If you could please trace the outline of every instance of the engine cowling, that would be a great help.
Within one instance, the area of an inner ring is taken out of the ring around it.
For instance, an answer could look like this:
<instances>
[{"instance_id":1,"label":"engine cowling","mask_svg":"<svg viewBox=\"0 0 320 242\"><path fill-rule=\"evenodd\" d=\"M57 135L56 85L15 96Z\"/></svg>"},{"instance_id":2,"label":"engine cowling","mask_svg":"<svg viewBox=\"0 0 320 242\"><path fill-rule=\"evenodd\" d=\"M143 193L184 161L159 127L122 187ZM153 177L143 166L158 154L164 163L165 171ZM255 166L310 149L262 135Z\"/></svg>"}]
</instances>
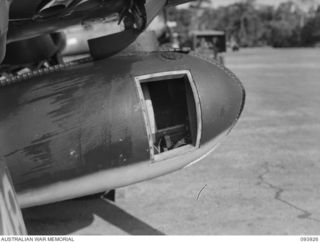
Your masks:
<instances>
[{"instance_id":1,"label":"engine cowling","mask_svg":"<svg viewBox=\"0 0 320 242\"><path fill-rule=\"evenodd\" d=\"M18 41L7 44L7 51L6 56L2 64L13 65L21 65L36 64L42 61L48 60L49 61L62 51L66 44L65 36L61 33L55 33L43 35L28 39Z\"/></svg>"}]
</instances>

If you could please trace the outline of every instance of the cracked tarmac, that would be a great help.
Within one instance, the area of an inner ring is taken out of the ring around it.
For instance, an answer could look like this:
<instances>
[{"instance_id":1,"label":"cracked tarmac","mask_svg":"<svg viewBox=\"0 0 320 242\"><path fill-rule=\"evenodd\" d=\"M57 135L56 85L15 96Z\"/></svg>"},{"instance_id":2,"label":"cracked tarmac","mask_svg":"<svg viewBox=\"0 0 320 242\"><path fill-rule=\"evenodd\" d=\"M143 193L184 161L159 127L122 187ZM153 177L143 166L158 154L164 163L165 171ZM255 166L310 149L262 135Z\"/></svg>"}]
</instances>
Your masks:
<instances>
[{"instance_id":1,"label":"cracked tarmac","mask_svg":"<svg viewBox=\"0 0 320 242\"><path fill-rule=\"evenodd\" d=\"M320 222L320 220L312 217L312 213L311 213L308 211L295 205L291 202L283 199L282 196L283 193L287 191L278 186L274 185L267 181L266 177L270 172L271 174L270 168L270 164L269 163L265 163L264 165L265 167L265 171L258 176L259 183L258 181L257 185L265 185L271 189L275 191L274 198L276 200L283 203L296 210L302 212L302 213L297 216L297 218L304 219L309 219L313 221Z\"/></svg>"},{"instance_id":2,"label":"cracked tarmac","mask_svg":"<svg viewBox=\"0 0 320 242\"><path fill-rule=\"evenodd\" d=\"M320 49L262 49L243 49L235 53L227 53L226 65L237 74L244 84L247 94L246 106L239 122L228 137L212 155L194 166L169 175L117 190L116 204L99 199L76 200L24 210L24 215L30 234L142 234L157 235L164 234L175 235L201 234L209 235L320 235L320 69Z\"/></svg>"}]
</instances>

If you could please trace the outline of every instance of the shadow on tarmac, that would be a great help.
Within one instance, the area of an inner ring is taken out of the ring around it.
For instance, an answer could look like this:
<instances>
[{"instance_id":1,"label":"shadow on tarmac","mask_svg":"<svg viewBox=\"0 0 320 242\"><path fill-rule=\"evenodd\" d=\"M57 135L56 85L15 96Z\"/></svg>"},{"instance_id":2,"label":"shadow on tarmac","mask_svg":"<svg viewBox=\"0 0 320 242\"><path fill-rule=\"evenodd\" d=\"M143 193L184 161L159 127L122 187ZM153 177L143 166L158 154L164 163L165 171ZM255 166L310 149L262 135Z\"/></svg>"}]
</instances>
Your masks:
<instances>
[{"instance_id":1,"label":"shadow on tarmac","mask_svg":"<svg viewBox=\"0 0 320 242\"><path fill-rule=\"evenodd\" d=\"M108 231L112 233L110 228L110 224L120 229L130 235L165 235L162 232L154 228L125 211L112 202L98 198L92 198L72 200L48 205L47 205L25 209L22 211L28 232L31 235L65 235L73 233L77 234L77 231L90 226L94 221L96 215L108 223L103 224L104 228L105 235L109 235ZM100 231L95 230L94 228L90 229L92 235L101 234L101 222L99 225Z\"/></svg>"}]
</instances>

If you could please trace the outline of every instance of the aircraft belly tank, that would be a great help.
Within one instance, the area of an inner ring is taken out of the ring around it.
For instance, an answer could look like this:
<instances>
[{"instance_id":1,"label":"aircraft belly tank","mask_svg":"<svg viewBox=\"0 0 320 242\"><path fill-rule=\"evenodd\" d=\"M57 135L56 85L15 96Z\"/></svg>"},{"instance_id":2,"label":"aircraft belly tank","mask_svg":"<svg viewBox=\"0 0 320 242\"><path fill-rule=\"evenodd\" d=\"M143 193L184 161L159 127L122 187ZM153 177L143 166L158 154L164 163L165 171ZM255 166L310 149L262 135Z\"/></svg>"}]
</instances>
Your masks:
<instances>
[{"instance_id":1,"label":"aircraft belly tank","mask_svg":"<svg viewBox=\"0 0 320 242\"><path fill-rule=\"evenodd\" d=\"M5 156L18 196L21 207L28 207L67 199L112 189L155 177L177 170L201 159L208 155L230 130L238 119L244 104L244 89L236 77L230 72L217 64L188 55L171 52L155 52L155 53L118 56L98 61L93 61L60 69L49 73L34 73L31 79L0 88L0 128L1 152Z\"/></svg>"}]
</instances>

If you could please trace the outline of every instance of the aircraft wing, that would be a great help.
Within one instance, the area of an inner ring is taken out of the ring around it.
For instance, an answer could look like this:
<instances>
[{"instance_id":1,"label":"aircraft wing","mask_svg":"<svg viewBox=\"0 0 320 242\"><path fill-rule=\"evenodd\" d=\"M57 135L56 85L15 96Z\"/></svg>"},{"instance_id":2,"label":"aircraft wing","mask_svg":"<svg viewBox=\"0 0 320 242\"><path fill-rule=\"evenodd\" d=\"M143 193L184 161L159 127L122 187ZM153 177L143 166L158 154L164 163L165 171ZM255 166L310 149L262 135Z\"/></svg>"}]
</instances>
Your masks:
<instances>
[{"instance_id":1,"label":"aircraft wing","mask_svg":"<svg viewBox=\"0 0 320 242\"><path fill-rule=\"evenodd\" d=\"M110 0L106 1L98 0L39 0L25 1L13 0L10 5L10 1L0 1L0 61L4 56L6 43L9 43L21 40L33 38L42 35L58 31L69 26L102 21L117 21L119 24L119 32L125 32L123 36L118 33L119 36L112 36L110 42L114 45L112 53L116 53L134 41L137 37L160 11L166 6L174 5L186 2L186 0L176 0L172 1L162 0Z\"/></svg>"}]
</instances>

